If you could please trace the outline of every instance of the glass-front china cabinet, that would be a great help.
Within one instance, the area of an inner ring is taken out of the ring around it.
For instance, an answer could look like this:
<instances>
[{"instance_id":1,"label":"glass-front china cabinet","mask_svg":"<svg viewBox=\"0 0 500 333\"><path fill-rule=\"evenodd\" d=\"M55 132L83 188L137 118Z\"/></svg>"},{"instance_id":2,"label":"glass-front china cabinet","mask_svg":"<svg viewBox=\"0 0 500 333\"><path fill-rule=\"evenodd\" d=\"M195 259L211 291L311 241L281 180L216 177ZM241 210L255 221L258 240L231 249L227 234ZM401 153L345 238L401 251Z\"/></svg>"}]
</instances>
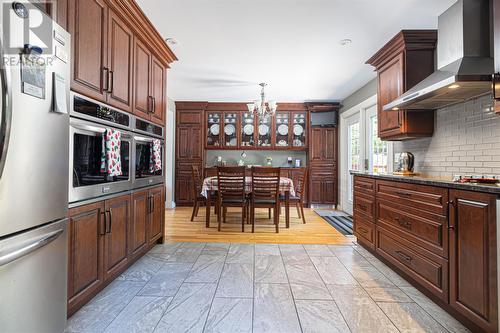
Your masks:
<instances>
[{"instance_id":1,"label":"glass-front china cabinet","mask_svg":"<svg viewBox=\"0 0 500 333\"><path fill-rule=\"evenodd\" d=\"M207 115L207 134L206 143L207 147L217 147L221 146L221 139L220 141L221 133L221 113L213 112L209 112Z\"/></svg>"},{"instance_id":2,"label":"glass-front china cabinet","mask_svg":"<svg viewBox=\"0 0 500 333\"><path fill-rule=\"evenodd\" d=\"M238 123L238 114L236 113L226 113L228 112L224 113L224 135L223 133L224 141L224 146L227 147L237 147L238 145L238 133L237 129Z\"/></svg>"},{"instance_id":3,"label":"glass-front china cabinet","mask_svg":"<svg viewBox=\"0 0 500 333\"><path fill-rule=\"evenodd\" d=\"M244 112L243 114L242 112L241 123L241 146L246 147L255 147L255 117L253 113L248 112Z\"/></svg>"},{"instance_id":4,"label":"glass-front china cabinet","mask_svg":"<svg viewBox=\"0 0 500 333\"><path fill-rule=\"evenodd\" d=\"M291 114L293 119L292 130L292 147L297 148L303 148L307 146L307 112L295 112Z\"/></svg>"},{"instance_id":5,"label":"glass-front china cabinet","mask_svg":"<svg viewBox=\"0 0 500 333\"><path fill-rule=\"evenodd\" d=\"M275 118L276 116L275 127L275 148L286 148L290 146L289 123L290 113L286 112L277 112Z\"/></svg>"},{"instance_id":6,"label":"glass-front china cabinet","mask_svg":"<svg viewBox=\"0 0 500 333\"><path fill-rule=\"evenodd\" d=\"M272 144L272 132L271 128L272 124L272 117L259 117L258 120L258 139L257 143L258 147L269 148L271 148Z\"/></svg>"}]
</instances>

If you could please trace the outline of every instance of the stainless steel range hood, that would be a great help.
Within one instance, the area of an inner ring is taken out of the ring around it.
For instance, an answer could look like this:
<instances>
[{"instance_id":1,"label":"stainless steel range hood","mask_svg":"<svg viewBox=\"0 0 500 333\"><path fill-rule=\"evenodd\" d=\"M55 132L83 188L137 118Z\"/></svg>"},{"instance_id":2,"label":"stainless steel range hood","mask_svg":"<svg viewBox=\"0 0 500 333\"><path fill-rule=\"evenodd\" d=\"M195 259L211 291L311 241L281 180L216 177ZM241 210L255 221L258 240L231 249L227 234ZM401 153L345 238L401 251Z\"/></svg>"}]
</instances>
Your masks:
<instances>
[{"instance_id":1,"label":"stainless steel range hood","mask_svg":"<svg viewBox=\"0 0 500 333\"><path fill-rule=\"evenodd\" d=\"M494 65L490 47L490 9L489 0L458 0L455 4L438 17L437 65L438 69L432 74L392 102L383 106L383 110L405 109L410 110L423 110L436 109L465 101L471 98L491 92L491 75L494 71Z\"/></svg>"}]
</instances>

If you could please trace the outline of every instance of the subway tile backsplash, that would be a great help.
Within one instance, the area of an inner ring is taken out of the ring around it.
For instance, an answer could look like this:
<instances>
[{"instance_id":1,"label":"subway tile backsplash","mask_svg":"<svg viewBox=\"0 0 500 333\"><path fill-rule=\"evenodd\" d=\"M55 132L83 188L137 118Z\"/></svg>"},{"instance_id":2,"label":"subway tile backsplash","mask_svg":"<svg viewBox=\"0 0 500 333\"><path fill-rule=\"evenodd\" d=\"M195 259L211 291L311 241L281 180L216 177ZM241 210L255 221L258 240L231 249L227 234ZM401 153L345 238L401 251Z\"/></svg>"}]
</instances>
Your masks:
<instances>
[{"instance_id":1,"label":"subway tile backsplash","mask_svg":"<svg viewBox=\"0 0 500 333\"><path fill-rule=\"evenodd\" d=\"M492 110L492 98L488 95L459 104L445 108L436 111L435 129L433 137L394 143L394 153L406 151L412 152L415 156L415 171L430 176L449 178L456 174L491 174L500 175L500 115L496 115Z\"/></svg>"}]
</instances>

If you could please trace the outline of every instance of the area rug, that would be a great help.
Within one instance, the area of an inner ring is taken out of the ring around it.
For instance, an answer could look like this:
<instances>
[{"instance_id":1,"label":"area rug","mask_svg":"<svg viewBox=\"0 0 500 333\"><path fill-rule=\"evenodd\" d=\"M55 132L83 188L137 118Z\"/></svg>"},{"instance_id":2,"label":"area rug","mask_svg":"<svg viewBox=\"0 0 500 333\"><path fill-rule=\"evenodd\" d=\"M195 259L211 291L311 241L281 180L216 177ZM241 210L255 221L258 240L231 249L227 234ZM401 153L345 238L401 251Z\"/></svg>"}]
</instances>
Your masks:
<instances>
[{"instance_id":1,"label":"area rug","mask_svg":"<svg viewBox=\"0 0 500 333\"><path fill-rule=\"evenodd\" d=\"M346 236L353 235L353 221L352 217L345 213L340 211L316 210L314 211L320 216L339 232Z\"/></svg>"}]
</instances>

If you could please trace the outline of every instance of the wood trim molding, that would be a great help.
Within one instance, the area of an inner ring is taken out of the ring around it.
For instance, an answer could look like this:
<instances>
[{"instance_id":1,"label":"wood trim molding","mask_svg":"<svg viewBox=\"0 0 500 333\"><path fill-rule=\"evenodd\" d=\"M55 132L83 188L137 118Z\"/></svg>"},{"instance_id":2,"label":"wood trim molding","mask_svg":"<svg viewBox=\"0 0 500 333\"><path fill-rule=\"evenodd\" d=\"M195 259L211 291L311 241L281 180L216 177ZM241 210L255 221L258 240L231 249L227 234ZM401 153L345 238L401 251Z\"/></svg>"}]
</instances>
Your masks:
<instances>
[{"instance_id":1,"label":"wood trim molding","mask_svg":"<svg viewBox=\"0 0 500 333\"><path fill-rule=\"evenodd\" d=\"M376 68L379 68L385 64L393 55L404 51L419 50L435 49L437 41L437 30L402 30L388 42L376 53L372 57L366 61L366 64L370 64Z\"/></svg>"},{"instance_id":2,"label":"wood trim molding","mask_svg":"<svg viewBox=\"0 0 500 333\"><path fill-rule=\"evenodd\" d=\"M338 102L334 102L332 103L306 103L307 109L308 111L313 112L325 112L338 111L342 105Z\"/></svg>"},{"instance_id":3,"label":"wood trim molding","mask_svg":"<svg viewBox=\"0 0 500 333\"><path fill-rule=\"evenodd\" d=\"M168 67L170 63L179 60L168 46L163 38L155 28L154 26L134 0L107 0L109 6L116 14L120 16L129 23L139 37L148 45L154 45L155 47L151 49L154 53L161 61L165 65Z\"/></svg>"},{"instance_id":4,"label":"wood trim molding","mask_svg":"<svg viewBox=\"0 0 500 333\"><path fill-rule=\"evenodd\" d=\"M197 110L204 111L207 107L209 103L208 102L204 102L184 101L178 101L180 102L175 102L176 108L176 110L190 110L194 111Z\"/></svg>"}]
</instances>

